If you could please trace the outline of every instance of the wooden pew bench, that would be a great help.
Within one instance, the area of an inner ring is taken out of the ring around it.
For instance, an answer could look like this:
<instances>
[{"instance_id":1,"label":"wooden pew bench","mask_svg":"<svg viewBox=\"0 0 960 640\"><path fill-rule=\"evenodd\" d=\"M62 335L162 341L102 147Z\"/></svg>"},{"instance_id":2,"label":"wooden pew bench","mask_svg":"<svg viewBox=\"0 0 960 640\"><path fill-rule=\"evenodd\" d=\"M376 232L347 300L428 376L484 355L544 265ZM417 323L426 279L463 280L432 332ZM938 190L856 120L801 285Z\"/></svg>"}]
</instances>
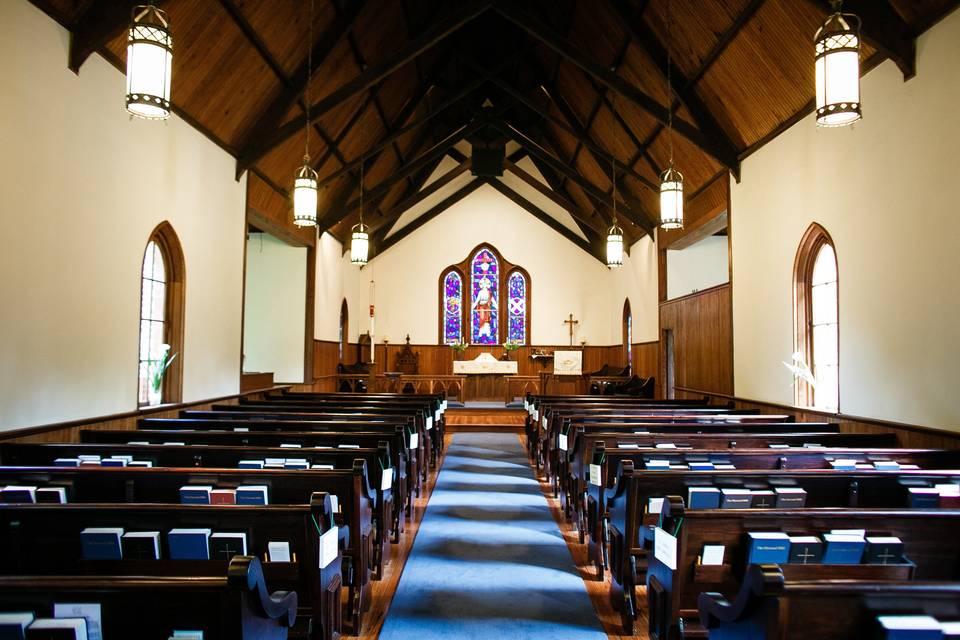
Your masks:
<instances>
[{"instance_id":1,"label":"wooden pew bench","mask_svg":"<svg viewBox=\"0 0 960 640\"><path fill-rule=\"evenodd\" d=\"M136 638L140 640L167 640L175 630L201 630L207 639L270 640L285 640L297 617L297 594L293 592L268 592L260 560L249 556L234 556L221 576L152 576L28 575L0 577L0 612L32 612L36 618L53 618L55 603L77 602L98 604L100 609L100 630L103 638Z\"/></svg>"}]
</instances>

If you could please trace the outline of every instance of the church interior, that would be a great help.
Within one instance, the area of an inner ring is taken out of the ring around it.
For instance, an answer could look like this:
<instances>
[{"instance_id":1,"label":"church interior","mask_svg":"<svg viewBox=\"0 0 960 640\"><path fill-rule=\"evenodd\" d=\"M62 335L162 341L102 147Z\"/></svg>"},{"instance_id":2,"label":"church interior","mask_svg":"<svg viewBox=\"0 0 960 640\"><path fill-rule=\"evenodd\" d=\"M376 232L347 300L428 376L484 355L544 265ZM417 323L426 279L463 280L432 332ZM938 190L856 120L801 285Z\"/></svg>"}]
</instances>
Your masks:
<instances>
[{"instance_id":1,"label":"church interior","mask_svg":"<svg viewBox=\"0 0 960 640\"><path fill-rule=\"evenodd\" d=\"M0 382L0 639L305 640L440 638L715 640L914 640L960 638L960 256L960 210L950 193L960 157L960 0L1 0L0 5L0 178L5 249L0 254Z\"/></svg>"}]
</instances>

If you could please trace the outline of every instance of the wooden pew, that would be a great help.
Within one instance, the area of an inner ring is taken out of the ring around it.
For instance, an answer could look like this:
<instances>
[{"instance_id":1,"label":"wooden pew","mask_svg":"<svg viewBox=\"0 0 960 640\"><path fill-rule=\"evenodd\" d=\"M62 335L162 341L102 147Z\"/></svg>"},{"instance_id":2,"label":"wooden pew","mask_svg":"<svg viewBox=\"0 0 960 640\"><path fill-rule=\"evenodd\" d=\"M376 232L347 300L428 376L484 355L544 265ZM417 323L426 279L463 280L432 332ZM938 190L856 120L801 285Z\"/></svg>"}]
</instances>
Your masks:
<instances>
[{"instance_id":1,"label":"wooden pew","mask_svg":"<svg viewBox=\"0 0 960 640\"><path fill-rule=\"evenodd\" d=\"M285 640L297 617L297 593L280 591L269 594L259 559L248 556L234 556L220 577L162 576L25 575L0 577L0 612L31 611L38 617L53 617L53 604L60 602L98 603L101 611L101 633L104 638L136 638L140 640L166 640L174 630L202 630L206 639L233 638L240 640Z\"/></svg>"},{"instance_id":2,"label":"wooden pew","mask_svg":"<svg viewBox=\"0 0 960 640\"><path fill-rule=\"evenodd\" d=\"M376 497L373 507L374 520L383 526L374 526L378 540L374 548L382 546L382 535L390 533L392 542L397 543L403 528L402 507L404 498L401 487L405 485L405 457L392 456L388 442L380 440L377 448L326 449L322 450L261 447L193 445L174 446L154 445L0 443L0 464L7 466L55 466L55 460L62 458L74 458L80 455L96 455L105 458L115 455L129 455L138 460L151 462L154 467L236 469L242 461L292 457L305 458L309 464L332 464L335 469L352 469L355 460L360 459L366 463L369 483ZM383 473L388 469L392 470L393 481L391 489L383 490ZM377 562L378 576L381 564Z\"/></svg>"},{"instance_id":3,"label":"wooden pew","mask_svg":"<svg viewBox=\"0 0 960 640\"><path fill-rule=\"evenodd\" d=\"M218 531L247 532L249 555L265 556L268 541L288 541L296 562L263 562L263 573L270 588L296 592L298 596L298 630L309 631L312 640L331 640L340 633L342 576L339 556L325 568L319 568L319 545L321 535L332 531L333 517L329 494L316 492L307 505L273 505L269 506L93 503L89 504L0 504L0 544L6 551L0 557L0 574L11 576L48 575L126 576L130 575L215 577L225 575L228 563L223 560L169 560L165 532L178 527L205 527ZM121 527L126 530L161 531L162 560L86 560L81 557L80 531L88 527ZM357 630L361 621L360 593L352 591L347 610Z\"/></svg>"},{"instance_id":4,"label":"wooden pew","mask_svg":"<svg viewBox=\"0 0 960 640\"><path fill-rule=\"evenodd\" d=\"M858 640L868 637L880 637L876 617L882 615L929 615L943 621L960 620L960 582L845 580L813 580L787 578L783 567L776 565L753 565L748 570L736 599L731 603L722 594L711 592L699 594L698 605L700 625L709 632L710 640Z\"/></svg>"}]
</instances>

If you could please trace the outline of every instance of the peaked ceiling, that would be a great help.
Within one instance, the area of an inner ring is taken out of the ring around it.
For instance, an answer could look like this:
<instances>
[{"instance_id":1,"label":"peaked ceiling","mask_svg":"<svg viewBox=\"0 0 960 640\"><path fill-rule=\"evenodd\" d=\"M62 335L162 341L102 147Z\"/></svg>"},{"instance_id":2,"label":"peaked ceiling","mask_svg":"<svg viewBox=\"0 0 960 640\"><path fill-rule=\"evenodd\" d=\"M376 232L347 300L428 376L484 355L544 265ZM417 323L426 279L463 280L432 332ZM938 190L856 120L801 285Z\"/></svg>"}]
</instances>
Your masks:
<instances>
[{"instance_id":1,"label":"peaked ceiling","mask_svg":"<svg viewBox=\"0 0 960 640\"><path fill-rule=\"evenodd\" d=\"M516 191L518 180L573 216L577 232L560 223L568 238L599 256L601 241L612 215L611 161L617 159L617 212L631 242L656 227L659 175L668 161L667 0L314 0L313 82L306 87L310 0L157 0L170 16L174 40L173 102L177 113L237 158L237 176L251 172L251 200L285 197L304 150L304 108L310 99L312 120L310 155L321 181L320 228L342 239L357 220L361 162L364 166L365 220L373 229L374 252L403 238L417 222L393 229L400 216L471 171L462 140L481 145L511 140L506 167L512 180L474 178L439 202L446 205L488 183L528 210L543 209ZM828 0L672 0L672 87L675 165L684 173L688 199L726 170L739 177L740 160L813 109L812 37L829 11ZM960 4L960 0L845 0L844 9L862 17L864 70L893 59L907 79L915 73L915 37ZM32 0L72 32L68 65L77 72L87 57L97 50L121 69L125 68L125 30L132 7L143 0ZM444 159L453 159L448 172L426 183Z\"/></svg>"}]
</instances>

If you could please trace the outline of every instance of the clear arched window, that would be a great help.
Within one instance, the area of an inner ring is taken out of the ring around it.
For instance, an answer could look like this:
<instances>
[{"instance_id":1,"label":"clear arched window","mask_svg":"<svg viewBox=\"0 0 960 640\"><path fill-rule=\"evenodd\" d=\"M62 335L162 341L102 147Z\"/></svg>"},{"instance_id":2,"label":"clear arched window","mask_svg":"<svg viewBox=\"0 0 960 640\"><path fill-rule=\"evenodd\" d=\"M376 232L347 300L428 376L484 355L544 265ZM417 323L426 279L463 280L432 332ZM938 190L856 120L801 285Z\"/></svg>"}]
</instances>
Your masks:
<instances>
[{"instance_id":1,"label":"clear arched window","mask_svg":"<svg viewBox=\"0 0 960 640\"><path fill-rule=\"evenodd\" d=\"M444 344L456 344L462 342L462 317L463 283L460 273L456 270L450 270L442 279L441 322Z\"/></svg>"},{"instance_id":2,"label":"clear arched window","mask_svg":"<svg viewBox=\"0 0 960 640\"><path fill-rule=\"evenodd\" d=\"M815 223L806 233L799 249L795 267L796 351L808 367L813 379L813 384L797 379L797 404L829 411L839 411L839 359L838 264L833 242L826 230Z\"/></svg>"},{"instance_id":3,"label":"clear arched window","mask_svg":"<svg viewBox=\"0 0 960 640\"><path fill-rule=\"evenodd\" d=\"M626 366L631 367L632 372L632 346L633 342L632 325L632 313L629 300L626 300L624 305L623 314L623 325L622 330L624 347L626 358Z\"/></svg>"},{"instance_id":4,"label":"clear arched window","mask_svg":"<svg viewBox=\"0 0 960 640\"><path fill-rule=\"evenodd\" d=\"M183 338L183 255L172 227L167 223L162 223L151 235L146 247L141 268L141 292L138 361L138 406L151 406L166 402L174 402L180 400L182 350Z\"/></svg>"},{"instance_id":5,"label":"clear arched window","mask_svg":"<svg viewBox=\"0 0 960 640\"><path fill-rule=\"evenodd\" d=\"M507 288L508 296L508 317L507 340L519 344L526 344L527 340L527 278L522 272L515 270L509 275Z\"/></svg>"}]
</instances>

